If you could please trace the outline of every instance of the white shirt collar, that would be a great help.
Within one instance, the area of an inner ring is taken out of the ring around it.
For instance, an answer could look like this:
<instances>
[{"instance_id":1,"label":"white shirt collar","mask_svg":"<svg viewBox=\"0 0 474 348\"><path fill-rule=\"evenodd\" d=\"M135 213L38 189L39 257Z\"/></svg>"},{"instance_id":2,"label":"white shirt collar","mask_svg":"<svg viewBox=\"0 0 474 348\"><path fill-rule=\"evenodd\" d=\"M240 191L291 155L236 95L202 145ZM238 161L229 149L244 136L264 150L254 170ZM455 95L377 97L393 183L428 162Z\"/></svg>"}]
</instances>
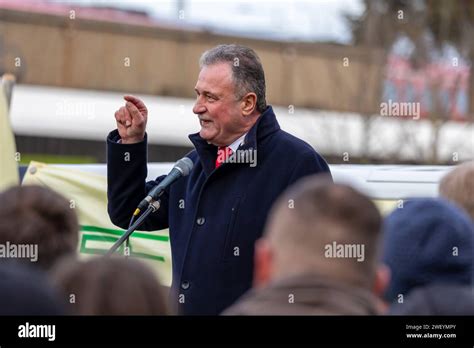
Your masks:
<instances>
[{"instance_id":1,"label":"white shirt collar","mask_svg":"<svg viewBox=\"0 0 474 348\"><path fill-rule=\"evenodd\" d=\"M245 133L231 144L227 146L233 151L231 152L235 153L239 146L243 143L244 143L245 135L246 137L247 133Z\"/></svg>"}]
</instances>

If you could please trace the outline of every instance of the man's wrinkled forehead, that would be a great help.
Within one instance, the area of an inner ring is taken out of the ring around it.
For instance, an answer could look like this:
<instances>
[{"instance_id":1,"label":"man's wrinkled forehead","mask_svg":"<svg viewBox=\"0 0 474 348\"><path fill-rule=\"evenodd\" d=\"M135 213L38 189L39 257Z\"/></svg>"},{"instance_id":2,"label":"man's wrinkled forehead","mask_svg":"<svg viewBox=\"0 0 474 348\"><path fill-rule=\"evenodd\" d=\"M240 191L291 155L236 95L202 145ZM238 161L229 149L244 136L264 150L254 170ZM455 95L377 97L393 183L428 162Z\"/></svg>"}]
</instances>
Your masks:
<instances>
[{"instance_id":1,"label":"man's wrinkled forehead","mask_svg":"<svg viewBox=\"0 0 474 348\"><path fill-rule=\"evenodd\" d=\"M223 62L207 66L203 66L199 74L195 89L201 92L204 91L208 91L216 93L222 93L233 92L233 88L232 69L228 63Z\"/></svg>"}]
</instances>

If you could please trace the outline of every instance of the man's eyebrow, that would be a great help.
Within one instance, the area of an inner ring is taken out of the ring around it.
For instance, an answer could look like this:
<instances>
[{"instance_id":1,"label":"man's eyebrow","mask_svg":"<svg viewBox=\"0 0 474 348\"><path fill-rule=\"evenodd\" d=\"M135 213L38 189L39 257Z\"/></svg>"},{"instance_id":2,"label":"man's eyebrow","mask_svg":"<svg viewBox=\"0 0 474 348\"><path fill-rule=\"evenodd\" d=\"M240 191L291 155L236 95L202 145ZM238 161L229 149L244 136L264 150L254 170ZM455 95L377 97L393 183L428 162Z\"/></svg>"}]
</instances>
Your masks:
<instances>
[{"instance_id":1,"label":"man's eyebrow","mask_svg":"<svg viewBox=\"0 0 474 348\"><path fill-rule=\"evenodd\" d=\"M202 94L217 98L218 98L218 95L215 94L209 91L204 90L203 92L202 90ZM194 90L197 94L201 94L197 88L194 88Z\"/></svg>"}]
</instances>

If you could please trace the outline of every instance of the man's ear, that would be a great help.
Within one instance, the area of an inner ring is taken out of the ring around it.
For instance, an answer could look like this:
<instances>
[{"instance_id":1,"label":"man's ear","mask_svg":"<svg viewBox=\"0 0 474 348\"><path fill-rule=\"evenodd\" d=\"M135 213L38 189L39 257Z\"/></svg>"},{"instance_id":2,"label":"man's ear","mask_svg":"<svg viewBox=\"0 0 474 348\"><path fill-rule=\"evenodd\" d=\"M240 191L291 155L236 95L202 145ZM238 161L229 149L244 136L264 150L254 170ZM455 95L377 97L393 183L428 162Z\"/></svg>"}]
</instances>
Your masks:
<instances>
[{"instance_id":1,"label":"man's ear","mask_svg":"<svg viewBox=\"0 0 474 348\"><path fill-rule=\"evenodd\" d=\"M242 113L244 116L248 116L252 114L256 108L257 97L255 93L248 93L242 98L241 103L241 107Z\"/></svg>"},{"instance_id":2,"label":"man's ear","mask_svg":"<svg viewBox=\"0 0 474 348\"><path fill-rule=\"evenodd\" d=\"M389 285L391 277L391 273L389 267L382 263L377 266L377 269L374 282L373 289L374 294L380 298L383 298L383 296L386 290Z\"/></svg>"},{"instance_id":3,"label":"man's ear","mask_svg":"<svg viewBox=\"0 0 474 348\"><path fill-rule=\"evenodd\" d=\"M253 287L256 288L264 287L266 285L270 282L272 275L272 254L270 246L268 240L261 238L255 242L254 267L254 272Z\"/></svg>"}]
</instances>

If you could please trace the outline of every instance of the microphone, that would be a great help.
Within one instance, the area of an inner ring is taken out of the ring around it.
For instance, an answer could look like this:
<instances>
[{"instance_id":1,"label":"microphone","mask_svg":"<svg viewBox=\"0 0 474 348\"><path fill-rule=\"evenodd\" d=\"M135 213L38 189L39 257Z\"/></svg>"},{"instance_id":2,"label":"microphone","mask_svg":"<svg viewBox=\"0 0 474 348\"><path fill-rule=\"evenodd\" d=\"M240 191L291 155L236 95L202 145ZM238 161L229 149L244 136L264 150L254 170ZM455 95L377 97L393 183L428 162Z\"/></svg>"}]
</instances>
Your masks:
<instances>
[{"instance_id":1,"label":"microphone","mask_svg":"<svg viewBox=\"0 0 474 348\"><path fill-rule=\"evenodd\" d=\"M136 216L151 203L158 200L165 190L168 187L180 178L189 175L189 174L193 167L193 163L191 159L187 157L183 157L183 158L177 161L172 169L166 177L156 186L151 190L148 194L140 203L135 211L133 215Z\"/></svg>"}]
</instances>

